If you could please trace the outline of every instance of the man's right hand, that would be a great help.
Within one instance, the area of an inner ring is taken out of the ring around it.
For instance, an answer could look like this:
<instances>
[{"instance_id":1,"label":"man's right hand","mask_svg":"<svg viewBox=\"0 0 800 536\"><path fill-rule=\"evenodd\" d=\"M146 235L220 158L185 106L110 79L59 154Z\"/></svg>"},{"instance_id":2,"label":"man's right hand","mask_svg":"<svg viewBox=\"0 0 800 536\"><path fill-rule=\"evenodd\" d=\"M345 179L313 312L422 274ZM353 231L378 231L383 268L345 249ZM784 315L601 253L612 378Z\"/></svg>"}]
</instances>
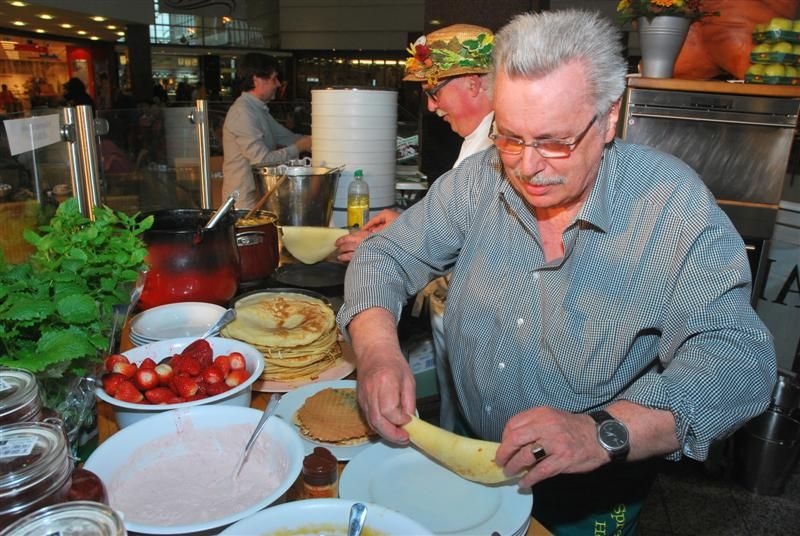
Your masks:
<instances>
[{"instance_id":1,"label":"man's right hand","mask_svg":"<svg viewBox=\"0 0 800 536\"><path fill-rule=\"evenodd\" d=\"M401 427L410 420L409 415L414 415L416 404L416 393L414 377L409 365L399 346L395 319L388 310L380 308L371 308L360 313L352 319L347 329L350 335L357 360L359 403L373 429L389 441L403 444L408 442L408 433Z\"/></svg>"},{"instance_id":2,"label":"man's right hand","mask_svg":"<svg viewBox=\"0 0 800 536\"><path fill-rule=\"evenodd\" d=\"M296 145L300 153L311 152L312 146L312 137L307 135L302 137L295 141L295 145Z\"/></svg>"}]
</instances>

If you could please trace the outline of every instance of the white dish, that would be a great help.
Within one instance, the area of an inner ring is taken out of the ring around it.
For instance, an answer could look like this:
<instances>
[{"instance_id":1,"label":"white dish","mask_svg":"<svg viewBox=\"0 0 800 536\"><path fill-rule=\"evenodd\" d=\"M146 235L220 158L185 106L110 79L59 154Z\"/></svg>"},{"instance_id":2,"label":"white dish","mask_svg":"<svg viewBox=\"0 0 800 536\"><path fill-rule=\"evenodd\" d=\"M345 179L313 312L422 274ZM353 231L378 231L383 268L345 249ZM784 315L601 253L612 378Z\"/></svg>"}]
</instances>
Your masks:
<instances>
[{"instance_id":1,"label":"white dish","mask_svg":"<svg viewBox=\"0 0 800 536\"><path fill-rule=\"evenodd\" d=\"M247 380L229 390L214 396L183 403L154 405L125 402L108 395L100 384L95 391L97 397L112 406L119 429L123 428L152 415L174 409L194 406L220 404L250 407L253 386L262 373L265 365L262 353L253 346L237 340L218 337L208 337L208 341L211 345L214 357L236 351L245 357L246 369L251 373ZM122 353L130 362L138 364L148 357L157 362L164 358L180 352L198 338L195 337L170 339L135 347Z\"/></svg>"},{"instance_id":2,"label":"white dish","mask_svg":"<svg viewBox=\"0 0 800 536\"><path fill-rule=\"evenodd\" d=\"M158 306L144 311L133 317L130 327L131 335L152 340L161 340L182 337L198 337L204 334L225 312L225 308L215 304L200 302L183 302Z\"/></svg>"},{"instance_id":3,"label":"white dish","mask_svg":"<svg viewBox=\"0 0 800 536\"><path fill-rule=\"evenodd\" d=\"M224 535L287 534L330 534L334 536L344 536L347 532L347 521L350 508L355 501L340 499L310 499L273 506L235 523L219 534ZM389 536L427 536L433 534L416 522L401 514L376 504L366 503L367 513L364 533L379 534Z\"/></svg>"},{"instance_id":4,"label":"white dish","mask_svg":"<svg viewBox=\"0 0 800 536\"><path fill-rule=\"evenodd\" d=\"M339 488L340 497L350 500L375 503L399 512L417 521L436 534L489 534L496 533L506 535L524 534L530 521L533 498L530 490L522 491L514 484L499 486L489 486L472 482L460 477L428 458L412 447L397 447L379 441L356 456L346 465L341 477Z\"/></svg>"},{"instance_id":5,"label":"white dish","mask_svg":"<svg viewBox=\"0 0 800 536\"><path fill-rule=\"evenodd\" d=\"M299 410L307 398L326 388L356 388L356 380L339 380L337 381L323 381L301 387L283 395L276 409L275 415L281 418L296 429L294 418L295 413ZM316 442L305 437L298 431L305 450L305 454L311 453L316 446L322 446L328 449L340 461L349 460L373 444L379 441L377 437L373 440L359 445L343 446L320 442Z\"/></svg>"},{"instance_id":6,"label":"white dish","mask_svg":"<svg viewBox=\"0 0 800 536\"><path fill-rule=\"evenodd\" d=\"M224 406L197 406L157 414L117 432L97 447L85 463L85 468L97 474L109 489L110 507L120 510L114 495L116 479L121 475L131 475L135 472L153 472L156 466L164 481L184 481L189 485L198 482L197 491L208 494L201 501L210 503L218 499L221 492L229 496L225 486L233 486L229 479L187 474L164 474L164 465L171 466L173 459L184 457L195 460L199 453L191 451L198 433L220 436L220 430L235 430L243 448L251 429L258 423L263 412L251 408ZM227 513L216 518L182 525L155 524L138 521L135 512L122 512L127 530L131 533L154 534L190 534L224 527L258 512L278 499L293 485L302 468L303 450L296 432L280 419L269 418L257 444L270 455L254 452L241 471L257 471L259 476L274 473L278 486L270 493L252 504L238 503L239 499L231 494L230 499L241 505L241 511ZM197 471L232 471L239 452L227 445L205 446L211 452L224 451L225 461L220 461L219 468L197 467ZM182 495L177 494L173 503L169 498L155 501L148 506L151 519L181 508ZM147 449L151 447L159 452L148 455ZM218 484L209 485L208 478L214 478ZM196 512L196 507L188 507L192 510L183 514ZM248 487L252 487L252 479L248 479ZM232 437L229 432L221 437ZM176 467L175 472L186 470Z\"/></svg>"}]
</instances>

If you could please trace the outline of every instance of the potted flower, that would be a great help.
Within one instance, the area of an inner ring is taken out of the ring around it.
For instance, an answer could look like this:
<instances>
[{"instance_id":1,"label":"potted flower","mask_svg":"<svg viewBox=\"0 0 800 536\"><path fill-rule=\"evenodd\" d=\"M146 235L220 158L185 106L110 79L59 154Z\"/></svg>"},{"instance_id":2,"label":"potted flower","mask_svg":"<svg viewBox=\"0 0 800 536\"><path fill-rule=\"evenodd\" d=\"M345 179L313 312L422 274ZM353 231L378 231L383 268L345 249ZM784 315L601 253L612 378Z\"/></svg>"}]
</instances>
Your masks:
<instances>
[{"instance_id":1,"label":"potted flower","mask_svg":"<svg viewBox=\"0 0 800 536\"><path fill-rule=\"evenodd\" d=\"M703 18L712 13L704 11L702 0L619 0L616 9L620 23L626 24L641 18L651 21L656 17L667 16L683 18L690 22Z\"/></svg>"},{"instance_id":2,"label":"potted flower","mask_svg":"<svg viewBox=\"0 0 800 536\"><path fill-rule=\"evenodd\" d=\"M77 200L71 198L60 205L51 220L37 231L27 229L23 237L36 249L24 263L8 264L0 251L0 366L24 369L34 373L42 389L44 405L60 412L68 431L75 430L93 410L94 395L91 389L75 392L80 379L95 373L107 351L114 304L128 303L130 290L140 271L145 268L144 258L147 252L141 235L152 225L152 218L141 219L104 207L96 207L92 221L79 212ZM86 399L75 400L76 394Z\"/></svg>"},{"instance_id":3,"label":"potted flower","mask_svg":"<svg viewBox=\"0 0 800 536\"><path fill-rule=\"evenodd\" d=\"M620 0L616 7L619 20L624 24L633 22L634 27L638 30L642 59L642 75L646 77L661 78L672 78L674 64L688 32L689 24L711 14L703 10L702 0Z\"/></svg>"}]
</instances>

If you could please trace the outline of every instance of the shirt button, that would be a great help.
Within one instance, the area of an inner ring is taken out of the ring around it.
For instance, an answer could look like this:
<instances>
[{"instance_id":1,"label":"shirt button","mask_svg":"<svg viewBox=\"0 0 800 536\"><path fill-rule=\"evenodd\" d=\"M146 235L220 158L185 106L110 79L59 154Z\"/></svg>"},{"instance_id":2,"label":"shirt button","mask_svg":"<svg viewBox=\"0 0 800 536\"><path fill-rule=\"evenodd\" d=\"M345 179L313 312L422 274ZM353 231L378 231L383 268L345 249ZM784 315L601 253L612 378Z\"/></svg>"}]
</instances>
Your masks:
<instances>
[{"instance_id":1,"label":"shirt button","mask_svg":"<svg viewBox=\"0 0 800 536\"><path fill-rule=\"evenodd\" d=\"M491 409L492 409L490 405L486 405L484 409L487 414L491 413Z\"/></svg>"},{"instance_id":2,"label":"shirt button","mask_svg":"<svg viewBox=\"0 0 800 536\"><path fill-rule=\"evenodd\" d=\"M518 318L516 322L518 326L522 326L525 322L526 321L522 318Z\"/></svg>"},{"instance_id":3,"label":"shirt button","mask_svg":"<svg viewBox=\"0 0 800 536\"><path fill-rule=\"evenodd\" d=\"M539 274L538 272L534 272L532 275L532 279L535 281L537 281L539 278Z\"/></svg>"},{"instance_id":4,"label":"shirt button","mask_svg":"<svg viewBox=\"0 0 800 536\"><path fill-rule=\"evenodd\" d=\"M505 368L506 364L501 362L501 363L498 364L498 368L499 370L503 370Z\"/></svg>"}]
</instances>

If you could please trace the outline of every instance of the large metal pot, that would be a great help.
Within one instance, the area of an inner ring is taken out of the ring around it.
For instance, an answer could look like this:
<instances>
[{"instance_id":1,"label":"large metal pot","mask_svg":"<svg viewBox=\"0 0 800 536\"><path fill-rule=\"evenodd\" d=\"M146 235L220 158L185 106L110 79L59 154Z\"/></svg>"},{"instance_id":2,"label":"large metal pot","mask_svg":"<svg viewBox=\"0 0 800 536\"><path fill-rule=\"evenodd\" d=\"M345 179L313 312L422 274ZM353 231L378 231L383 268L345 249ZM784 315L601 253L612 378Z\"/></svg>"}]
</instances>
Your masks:
<instances>
[{"instance_id":1,"label":"large metal pot","mask_svg":"<svg viewBox=\"0 0 800 536\"><path fill-rule=\"evenodd\" d=\"M271 212L260 210L248 219L243 218L250 212L247 210L236 210L237 221L235 225L236 233L236 241L239 252L240 262L240 283L245 284L267 280L279 263L278 229L276 224L277 216Z\"/></svg>"},{"instance_id":2,"label":"large metal pot","mask_svg":"<svg viewBox=\"0 0 800 536\"><path fill-rule=\"evenodd\" d=\"M254 179L262 194L272 189L282 176L286 177L267 201L264 208L268 211L277 214L280 225L311 226L326 226L330 224L341 168L334 168L307 166L280 165L253 168Z\"/></svg>"},{"instance_id":3,"label":"large metal pot","mask_svg":"<svg viewBox=\"0 0 800 536\"><path fill-rule=\"evenodd\" d=\"M237 292L240 268L238 251L234 234L235 215L229 211L212 229L202 229L213 214L214 210L180 209L167 209L153 212L142 216L154 215L154 225L142 235L147 248L148 273L139 304L144 309L170 303L194 301L213 303L225 306Z\"/></svg>"}]
</instances>

